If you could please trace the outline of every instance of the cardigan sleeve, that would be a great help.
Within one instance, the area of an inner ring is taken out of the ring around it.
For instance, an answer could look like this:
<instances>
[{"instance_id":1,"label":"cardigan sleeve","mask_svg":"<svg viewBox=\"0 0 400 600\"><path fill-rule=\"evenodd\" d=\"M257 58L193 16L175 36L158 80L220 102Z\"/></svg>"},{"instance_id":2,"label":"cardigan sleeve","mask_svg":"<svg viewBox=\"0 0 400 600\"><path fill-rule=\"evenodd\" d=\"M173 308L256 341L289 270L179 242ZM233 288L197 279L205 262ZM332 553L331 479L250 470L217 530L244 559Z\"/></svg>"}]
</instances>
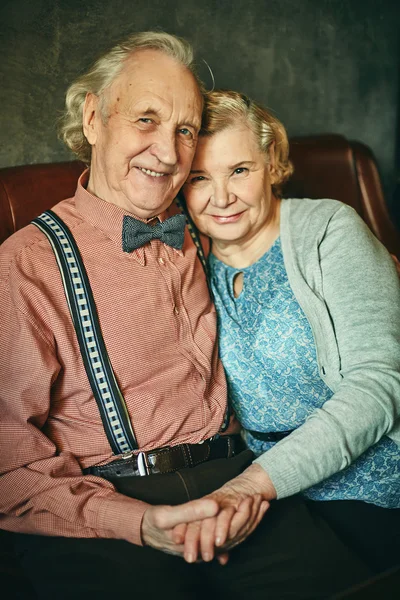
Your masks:
<instances>
[{"instance_id":1,"label":"cardigan sleeve","mask_svg":"<svg viewBox=\"0 0 400 600\"><path fill-rule=\"evenodd\" d=\"M294 494L320 482L349 465L371 446L399 425L400 407L400 283L393 262L384 248L356 213L346 205L342 205L330 218L323 234L318 241L319 274L315 279L320 281L320 301L324 304L334 332L339 358L339 383L330 399L312 413L303 425L256 460L268 473L280 498Z\"/></svg>"}]
</instances>

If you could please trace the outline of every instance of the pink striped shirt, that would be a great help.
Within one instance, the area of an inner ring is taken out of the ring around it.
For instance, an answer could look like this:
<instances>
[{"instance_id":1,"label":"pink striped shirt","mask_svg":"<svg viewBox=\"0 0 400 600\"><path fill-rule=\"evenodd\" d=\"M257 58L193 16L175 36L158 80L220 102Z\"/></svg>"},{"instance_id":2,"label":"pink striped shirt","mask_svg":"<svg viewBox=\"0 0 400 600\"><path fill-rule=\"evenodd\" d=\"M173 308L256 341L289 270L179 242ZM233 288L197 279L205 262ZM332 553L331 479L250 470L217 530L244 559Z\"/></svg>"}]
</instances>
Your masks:
<instances>
[{"instance_id":1,"label":"pink striped shirt","mask_svg":"<svg viewBox=\"0 0 400 600\"><path fill-rule=\"evenodd\" d=\"M47 239L35 226L29 225L4 242L0 251L0 473L0 527L7 530L65 536L121 538L140 545L140 521L148 505L117 493L111 483L96 477L82 475L82 468L112 460L112 455L84 369L54 255ZM122 252L121 239L122 221L126 211L93 196L84 189L85 173L74 197L60 203L53 209L69 226L79 247L91 284L108 353L125 400L139 446L143 450L183 443L196 443L215 434L221 426L226 404L226 384L222 366L217 355L215 310L210 300L203 271L187 229L182 251L177 251L156 240L129 254ZM178 211L173 205L160 219L164 219Z\"/></svg>"}]
</instances>

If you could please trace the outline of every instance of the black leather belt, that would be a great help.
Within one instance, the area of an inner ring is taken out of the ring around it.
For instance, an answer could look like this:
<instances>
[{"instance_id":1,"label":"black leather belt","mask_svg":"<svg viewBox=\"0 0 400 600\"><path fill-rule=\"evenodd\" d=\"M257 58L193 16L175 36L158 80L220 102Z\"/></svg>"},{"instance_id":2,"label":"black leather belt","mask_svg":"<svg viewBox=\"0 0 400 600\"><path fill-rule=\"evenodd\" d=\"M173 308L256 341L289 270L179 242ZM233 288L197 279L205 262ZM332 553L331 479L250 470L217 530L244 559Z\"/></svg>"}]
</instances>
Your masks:
<instances>
[{"instance_id":1,"label":"black leather belt","mask_svg":"<svg viewBox=\"0 0 400 600\"><path fill-rule=\"evenodd\" d=\"M193 467L207 461L223 458L230 458L242 451L245 447L240 435L228 435L210 439L198 444L184 444L143 452L99 466L94 466L84 469L82 473L98 476L111 481L124 477L171 473L187 467Z\"/></svg>"},{"instance_id":2,"label":"black leather belt","mask_svg":"<svg viewBox=\"0 0 400 600\"><path fill-rule=\"evenodd\" d=\"M259 432L251 430L246 430L256 439L262 441L272 442L276 442L282 440L295 430L291 430L276 432Z\"/></svg>"}]
</instances>

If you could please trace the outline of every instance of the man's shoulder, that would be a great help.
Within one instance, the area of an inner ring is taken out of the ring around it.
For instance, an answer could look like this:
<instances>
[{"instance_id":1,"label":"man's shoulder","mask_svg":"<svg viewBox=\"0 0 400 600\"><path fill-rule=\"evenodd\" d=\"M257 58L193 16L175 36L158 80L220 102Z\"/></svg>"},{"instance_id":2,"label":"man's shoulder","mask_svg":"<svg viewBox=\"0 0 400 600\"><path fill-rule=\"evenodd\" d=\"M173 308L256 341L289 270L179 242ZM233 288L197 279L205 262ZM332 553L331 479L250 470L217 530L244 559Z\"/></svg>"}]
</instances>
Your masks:
<instances>
[{"instance_id":1,"label":"man's shoulder","mask_svg":"<svg viewBox=\"0 0 400 600\"><path fill-rule=\"evenodd\" d=\"M39 257L44 251L51 255L52 250L45 235L41 232L39 228L31 223L16 232L4 241L0 248L0 278L5 281L8 277L13 264L24 262L29 256L30 260L35 260L36 255L39 262ZM71 227L77 220L75 213L73 197L62 201L51 208L57 214Z\"/></svg>"}]
</instances>

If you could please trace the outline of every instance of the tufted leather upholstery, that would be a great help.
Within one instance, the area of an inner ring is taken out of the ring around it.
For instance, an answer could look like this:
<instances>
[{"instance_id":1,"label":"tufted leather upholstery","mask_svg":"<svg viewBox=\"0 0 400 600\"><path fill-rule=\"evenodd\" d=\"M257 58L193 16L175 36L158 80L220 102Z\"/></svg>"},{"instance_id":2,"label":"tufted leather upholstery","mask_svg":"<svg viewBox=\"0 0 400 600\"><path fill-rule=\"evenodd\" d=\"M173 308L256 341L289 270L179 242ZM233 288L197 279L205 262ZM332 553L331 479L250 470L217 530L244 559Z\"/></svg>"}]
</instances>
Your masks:
<instances>
[{"instance_id":1,"label":"tufted leather upholstery","mask_svg":"<svg viewBox=\"0 0 400 600\"><path fill-rule=\"evenodd\" d=\"M350 142L340 135L327 135L296 138L291 139L291 155L295 168L295 173L285 189L285 195L290 196L319 198L335 198L353 206L391 253L400 258L400 236L389 219L377 166L371 151L367 146L357 142ZM75 161L71 162L23 166L0 169L0 243L15 231L29 223L33 218L62 199L73 195L78 177L84 167L82 163Z\"/></svg>"}]
</instances>

